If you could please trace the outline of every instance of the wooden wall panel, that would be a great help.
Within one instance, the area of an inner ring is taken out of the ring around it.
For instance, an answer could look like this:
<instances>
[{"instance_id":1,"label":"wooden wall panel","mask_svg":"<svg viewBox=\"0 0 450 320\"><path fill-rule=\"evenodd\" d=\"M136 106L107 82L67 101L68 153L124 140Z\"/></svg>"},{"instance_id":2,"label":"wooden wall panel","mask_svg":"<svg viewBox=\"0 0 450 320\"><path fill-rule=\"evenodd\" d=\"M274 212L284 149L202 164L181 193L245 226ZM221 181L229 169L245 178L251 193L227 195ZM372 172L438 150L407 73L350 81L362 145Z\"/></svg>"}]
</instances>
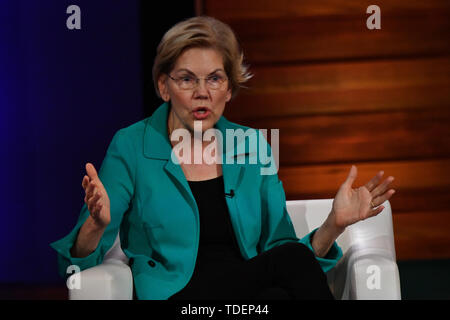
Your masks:
<instances>
[{"instance_id":1,"label":"wooden wall panel","mask_svg":"<svg viewBox=\"0 0 450 320\"><path fill-rule=\"evenodd\" d=\"M205 1L206 12L219 17L233 26L245 50L247 58L252 64L288 62L303 60L332 59L347 59L377 57L446 53L450 53L450 22L448 18L450 11L450 1L418 1L413 3L404 1L378 1L382 16L381 22L382 28L376 32L370 32L366 26L366 9L371 3L367 1L248 1Z\"/></svg>"},{"instance_id":2,"label":"wooden wall panel","mask_svg":"<svg viewBox=\"0 0 450 320\"><path fill-rule=\"evenodd\" d=\"M376 3L381 9L381 30L367 30L366 25L366 8L373 3L368 1L308 0L253 0L243 1L197 0L197 12L215 17L229 24L237 34L254 77L226 109L225 116L231 120L255 128L280 129L280 175L288 200L332 198L347 176L352 164L358 165L358 177L354 185L361 186L380 170L395 177L393 184L396 193L391 200L392 206L397 259L450 258L450 40L450 0L410 1L403 0L395 1L381 0Z\"/></svg>"},{"instance_id":3,"label":"wooden wall panel","mask_svg":"<svg viewBox=\"0 0 450 320\"><path fill-rule=\"evenodd\" d=\"M444 211L433 211L427 210L423 212L412 211L404 214L397 214L393 216L393 221L395 237L396 254L398 260L419 259L438 259L449 258L448 249L450 246L450 238L448 234L450 229L450 222L448 210Z\"/></svg>"},{"instance_id":4,"label":"wooden wall panel","mask_svg":"<svg viewBox=\"0 0 450 320\"><path fill-rule=\"evenodd\" d=\"M436 193L436 190L441 190L449 196L450 184L450 159L444 159L440 160L403 161L369 162L358 162L354 161L342 164L323 164L296 166L280 166L279 173L279 177L286 191L286 197L291 200L303 197L312 198L316 198L324 196L333 198L339 187L345 180L352 164L356 165L358 169L358 176L355 182L355 186L359 186L370 180L379 170L383 170L385 177L391 175L395 177L392 187L397 190L396 195L391 200L394 204L398 203L400 206L395 210L404 211L410 210L409 204L399 202L399 195L404 191L415 193L417 191L432 193ZM414 208L419 208L425 210L430 203L418 201ZM446 203L433 204L434 207L438 206L439 210L445 209Z\"/></svg>"},{"instance_id":5,"label":"wooden wall panel","mask_svg":"<svg viewBox=\"0 0 450 320\"><path fill-rule=\"evenodd\" d=\"M372 1L359 1L323 0L319 1L315 0L249 0L241 1L231 0L227 1L213 0L198 1L199 12L218 17L224 20L236 19L241 20L247 20L257 18L267 19L269 18L292 17L312 17L314 18L321 17L359 15L366 12L366 8L372 4L376 4ZM450 3L446 0L431 0L427 1L419 0L379 0L375 2L381 8L383 15L388 15L399 14L408 16L415 12L428 12L443 11L449 9Z\"/></svg>"},{"instance_id":6,"label":"wooden wall panel","mask_svg":"<svg viewBox=\"0 0 450 320\"><path fill-rule=\"evenodd\" d=\"M380 111L403 110L409 112L413 109L421 109L442 108L450 105L449 89L450 85L450 56L433 58L363 61L354 62L275 66L256 67L251 69L254 76L246 85L248 89L242 89L239 95L231 103L226 110L225 115L239 121L250 119L299 115L309 115L347 113L367 113Z\"/></svg>"},{"instance_id":7,"label":"wooden wall panel","mask_svg":"<svg viewBox=\"0 0 450 320\"><path fill-rule=\"evenodd\" d=\"M298 117L285 117L273 118L269 123L262 119L251 121L239 121L239 123L258 128L279 129L279 155L281 165L307 165L317 163L325 163L359 161L382 161L404 159L424 159L432 157L450 157L450 109L413 110L408 112L396 111L377 113L370 113L308 116Z\"/></svg>"},{"instance_id":8,"label":"wooden wall panel","mask_svg":"<svg viewBox=\"0 0 450 320\"><path fill-rule=\"evenodd\" d=\"M450 47L450 21L448 17L448 12L443 13L439 12L424 19L420 14L415 17L405 16L383 16L382 23L382 29L377 33L370 33L366 26L364 11L359 16L343 17L322 17L311 22L309 17L298 20L291 18L273 19L269 21L253 20L234 22L234 28L238 34L246 52L246 59L253 64L261 64L286 62L340 59L345 60L354 59L444 53L450 53ZM428 37L434 33L437 37Z\"/></svg>"}]
</instances>

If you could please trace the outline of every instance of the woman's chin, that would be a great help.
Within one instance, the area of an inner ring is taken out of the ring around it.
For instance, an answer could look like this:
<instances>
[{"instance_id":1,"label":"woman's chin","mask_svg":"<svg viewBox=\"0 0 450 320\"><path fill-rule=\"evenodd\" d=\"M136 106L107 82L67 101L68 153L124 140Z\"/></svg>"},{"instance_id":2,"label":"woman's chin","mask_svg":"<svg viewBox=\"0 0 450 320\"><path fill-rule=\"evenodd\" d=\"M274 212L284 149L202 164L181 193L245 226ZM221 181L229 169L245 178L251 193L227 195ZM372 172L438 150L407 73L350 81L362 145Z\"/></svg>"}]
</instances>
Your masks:
<instances>
[{"instance_id":1,"label":"woman's chin","mask_svg":"<svg viewBox=\"0 0 450 320\"><path fill-rule=\"evenodd\" d=\"M201 132L203 133L209 129L214 127L214 122L208 119L209 120L194 120L191 127L193 132Z\"/></svg>"}]
</instances>

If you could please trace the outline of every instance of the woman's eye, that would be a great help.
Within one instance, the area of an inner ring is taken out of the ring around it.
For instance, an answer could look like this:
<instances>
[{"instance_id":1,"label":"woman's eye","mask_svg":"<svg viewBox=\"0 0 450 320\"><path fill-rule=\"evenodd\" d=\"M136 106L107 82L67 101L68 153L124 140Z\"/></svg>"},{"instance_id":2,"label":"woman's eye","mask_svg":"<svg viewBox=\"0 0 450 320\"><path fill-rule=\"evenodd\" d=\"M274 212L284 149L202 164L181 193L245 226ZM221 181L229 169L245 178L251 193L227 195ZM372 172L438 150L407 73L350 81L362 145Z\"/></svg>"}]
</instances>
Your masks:
<instances>
[{"instance_id":1,"label":"woman's eye","mask_svg":"<svg viewBox=\"0 0 450 320\"><path fill-rule=\"evenodd\" d=\"M188 76L184 77L179 78L184 82L189 82L193 81L191 77L186 77Z\"/></svg>"},{"instance_id":2,"label":"woman's eye","mask_svg":"<svg viewBox=\"0 0 450 320\"><path fill-rule=\"evenodd\" d=\"M210 77L209 78L208 80L213 82L217 82L221 80L221 77L216 75Z\"/></svg>"}]
</instances>

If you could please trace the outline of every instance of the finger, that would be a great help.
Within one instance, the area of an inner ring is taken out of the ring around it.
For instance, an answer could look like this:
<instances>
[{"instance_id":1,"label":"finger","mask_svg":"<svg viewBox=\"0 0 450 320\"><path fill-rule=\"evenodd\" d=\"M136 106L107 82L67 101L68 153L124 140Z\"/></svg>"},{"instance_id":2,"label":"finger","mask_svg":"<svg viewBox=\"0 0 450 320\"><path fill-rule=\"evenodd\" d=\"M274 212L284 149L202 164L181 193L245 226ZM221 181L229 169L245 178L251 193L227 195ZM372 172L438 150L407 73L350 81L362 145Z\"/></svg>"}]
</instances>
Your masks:
<instances>
[{"instance_id":1,"label":"finger","mask_svg":"<svg viewBox=\"0 0 450 320\"><path fill-rule=\"evenodd\" d=\"M394 181L394 177L392 176L390 176L387 178L380 184L374 189L371 192L372 198L378 197L379 196L383 194L388 190L389 184L393 182Z\"/></svg>"},{"instance_id":2,"label":"finger","mask_svg":"<svg viewBox=\"0 0 450 320\"><path fill-rule=\"evenodd\" d=\"M96 207L98 213L99 212L100 212L103 206L101 203L97 203L97 209Z\"/></svg>"},{"instance_id":3,"label":"finger","mask_svg":"<svg viewBox=\"0 0 450 320\"><path fill-rule=\"evenodd\" d=\"M351 169L350 170L349 174L345 182L343 183L347 186L351 187L357 176L357 170L356 166L352 165Z\"/></svg>"},{"instance_id":4,"label":"finger","mask_svg":"<svg viewBox=\"0 0 450 320\"><path fill-rule=\"evenodd\" d=\"M95 213L92 202L90 201L88 201L87 204L88 211L89 211L91 215L94 214L95 214Z\"/></svg>"},{"instance_id":5,"label":"finger","mask_svg":"<svg viewBox=\"0 0 450 320\"><path fill-rule=\"evenodd\" d=\"M384 173L384 171L379 171L369 182L365 184L365 187L371 192L379 183Z\"/></svg>"},{"instance_id":6,"label":"finger","mask_svg":"<svg viewBox=\"0 0 450 320\"><path fill-rule=\"evenodd\" d=\"M85 175L83 178L82 182L82 186L85 191L86 191L86 189L89 183L89 177Z\"/></svg>"},{"instance_id":7,"label":"finger","mask_svg":"<svg viewBox=\"0 0 450 320\"><path fill-rule=\"evenodd\" d=\"M91 201L96 201L102 197L101 193L97 188L93 191L92 196L93 197L87 198L89 203L90 200Z\"/></svg>"},{"instance_id":8,"label":"finger","mask_svg":"<svg viewBox=\"0 0 450 320\"><path fill-rule=\"evenodd\" d=\"M88 198L88 202L93 203L95 204L101 197L101 196L100 192L97 192L97 189L95 193L89 200Z\"/></svg>"},{"instance_id":9,"label":"finger","mask_svg":"<svg viewBox=\"0 0 450 320\"><path fill-rule=\"evenodd\" d=\"M99 177L98 176L97 172L95 168L91 163L87 163L86 166L86 171L91 181L94 180L95 180Z\"/></svg>"},{"instance_id":10,"label":"finger","mask_svg":"<svg viewBox=\"0 0 450 320\"><path fill-rule=\"evenodd\" d=\"M372 217L377 215L383 211L385 207L383 206L379 206L375 208L371 210L370 210L368 218Z\"/></svg>"},{"instance_id":11,"label":"finger","mask_svg":"<svg viewBox=\"0 0 450 320\"><path fill-rule=\"evenodd\" d=\"M96 210L97 203L100 197L100 194L98 193L96 193L92 198L88 200L88 208L92 208L91 209L96 211L95 208Z\"/></svg>"},{"instance_id":12,"label":"finger","mask_svg":"<svg viewBox=\"0 0 450 320\"><path fill-rule=\"evenodd\" d=\"M396 191L394 189L390 189L382 195L377 197L372 200L372 202L374 205L376 207L383 203L387 200L389 200Z\"/></svg>"},{"instance_id":13,"label":"finger","mask_svg":"<svg viewBox=\"0 0 450 320\"><path fill-rule=\"evenodd\" d=\"M86 199L88 199L89 200L94 194L94 190L95 192L96 187L95 183L91 182L88 185L86 193Z\"/></svg>"},{"instance_id":14,"label":"finger","mask_svg":"<svg viewBox=\"0 0 450 320\"><path fill-rule=\"evenodd\" d=\"M93 196L89 194L90 195L86 194L85 199L85 201L88 206L88 208L91 206L92 202L92 200L91 202Z\"/></svg>"}]
</instances>

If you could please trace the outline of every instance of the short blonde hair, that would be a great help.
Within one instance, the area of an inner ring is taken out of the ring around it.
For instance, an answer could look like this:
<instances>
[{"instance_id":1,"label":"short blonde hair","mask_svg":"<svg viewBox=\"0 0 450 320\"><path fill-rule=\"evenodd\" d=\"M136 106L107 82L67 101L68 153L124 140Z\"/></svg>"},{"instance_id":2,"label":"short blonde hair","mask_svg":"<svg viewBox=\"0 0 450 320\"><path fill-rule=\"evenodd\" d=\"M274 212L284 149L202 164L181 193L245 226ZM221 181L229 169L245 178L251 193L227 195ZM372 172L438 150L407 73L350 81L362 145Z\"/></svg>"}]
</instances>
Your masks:
<instances>
[{"instance_id":1,"label":"short blonde hair","mask_svg":"<svg viewBox=\"0 0 450 320\"><path fill-rule=\"evenodd\" d=\"M243 62L244 56L236 37L231 28L226 24L214 18L206 16L196 16L180 22L175 25L165 33L157 48L157 53L154 61L152 73L155 89L158 97L161 97L158 86L158 79L163 74L169 74L175 65L177 59L186 49L199 47L216 49L222 56L225 71L229 80L229 88L231 88L233 98L245 82L253 76L248 71L248 67Z\"/></svg>"}]
</instances>

